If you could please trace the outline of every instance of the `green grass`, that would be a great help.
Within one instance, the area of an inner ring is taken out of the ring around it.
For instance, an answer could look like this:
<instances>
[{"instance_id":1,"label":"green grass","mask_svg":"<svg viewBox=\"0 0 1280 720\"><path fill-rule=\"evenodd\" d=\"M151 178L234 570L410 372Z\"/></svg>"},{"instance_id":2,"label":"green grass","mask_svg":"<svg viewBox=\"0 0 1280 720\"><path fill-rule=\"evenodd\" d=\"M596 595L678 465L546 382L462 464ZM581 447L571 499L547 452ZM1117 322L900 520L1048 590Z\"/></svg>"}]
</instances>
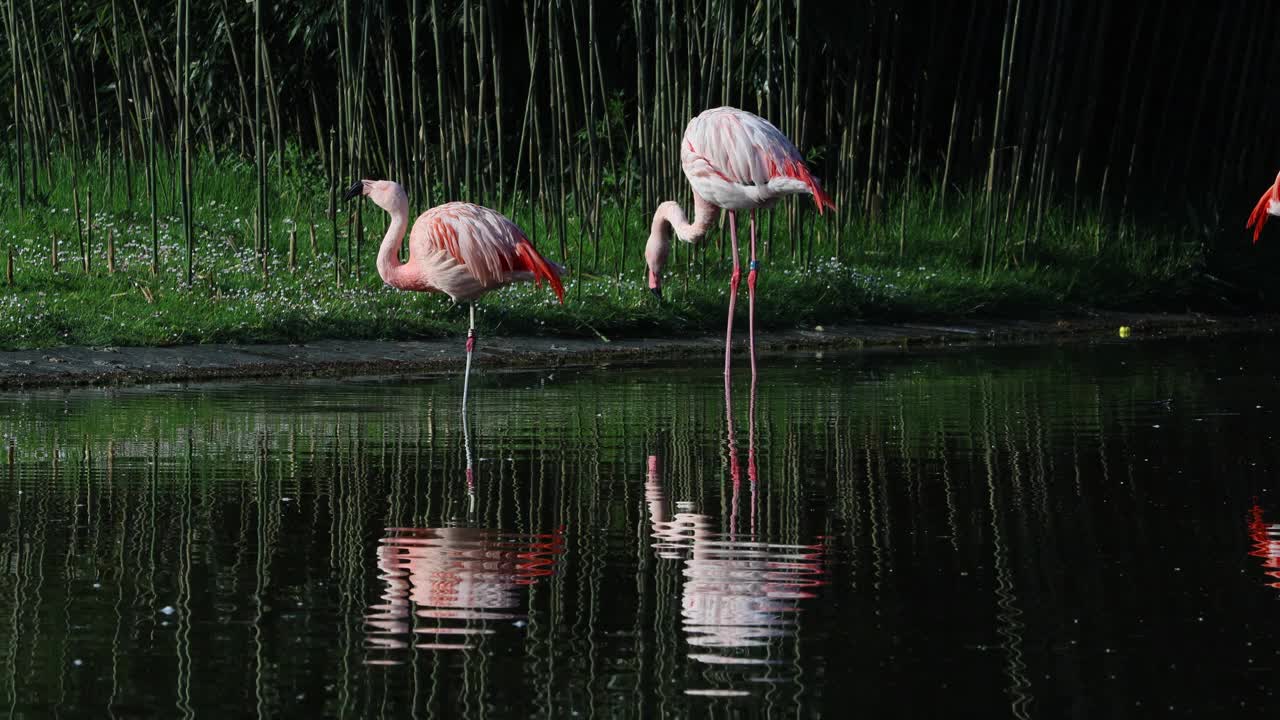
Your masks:
<instances>
[{"instance_id":1,"label":"green grass","mask_svg":"<svg viewBox=\"0 0 1280 720\"><path fill-rule=\"evenodd\" d=\"M184 283L185 257L176 188L169 165L161 165L160 274L150 275L150 220L143 178L135 176L131 207L119 172L109 179L103 159L80 167L82 212L85 187L94 190L93 266L87 275L81 266L71 192L71 165L65 157L51 160L49 178L38 178L39 198L20 211L11 200L0 211L0 241L14 249L14 286L0 286L0 349L76 345L157 345L222 342L298 342L322 338L404 339L455 336L465 332L466 312L443 296L403 292L383 286L373 266L386 215L372 204L364 206L365 241L358 259L360 279L346 263L351 206L339 208L337 220L344 286L335 286L334 239L327 215L327 183L311 159L293 155L273 192L272 245L265 276L253 248L253 166L237 160L200 159L196 174L196 276L191 288ZM762 220L762 260L757 309L758 326L769 330L864 320L975 317L1038 318L1093 307L1184 309L1194 290L1204 241L1103 223L1092 211L1055 208L1046 214L1039 243L1022 252L1023 225L999 225L998 259L983 273L980 247L979 200L953 194L946 212L938 210L930 187L913 186L908 207L890 205L880 221L865 222L857 208L846 208L831 221L814 214L806 198L790 199L773 211L772 227ZM723 332L730 267L718 228L696 252L677 243L666 280L666 300L658 304L645 288L642 253L652 209L633 198L625 218L615 195L604 201L598 253L575 216L551 211L551 225L520 199L505 209L547 256L571 267L562 307L547 289L520 284L489 295L478 305L481 333L630 337L672 336ZM297 269L289 270L286 251L289 228L297 228ZM117 273L107 274L106 235L114 234ZM802 224L792 243L786 213L795 211ZM0 196L13 197L13 178L0 174ZM51 270L51 238L59 241L60 270ZM741 324L747 319L745 282L738 303ZM559 217L563 219L568 257L561 257ZM311 250L308 228L314 222L318 248ZM741 244L746 247L746 219L740 219Z\"/></svg>"}]
</instances>

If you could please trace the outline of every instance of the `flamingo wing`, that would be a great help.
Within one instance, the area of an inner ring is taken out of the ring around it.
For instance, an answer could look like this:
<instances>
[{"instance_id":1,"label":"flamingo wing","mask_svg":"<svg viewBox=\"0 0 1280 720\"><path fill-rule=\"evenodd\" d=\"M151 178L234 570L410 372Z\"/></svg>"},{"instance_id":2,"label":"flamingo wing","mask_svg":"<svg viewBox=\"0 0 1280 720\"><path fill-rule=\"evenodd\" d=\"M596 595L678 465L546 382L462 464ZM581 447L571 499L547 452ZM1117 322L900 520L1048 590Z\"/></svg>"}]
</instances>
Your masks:
<instances>
[{"instance_id":1,"label":"flamingo wing","mask_svg":"<svg viewBox=\"0 0 1280 720\"><path fill-rule=\"evenodd\" d=\"M739 109L723 107L705 111L688 124L682 146L682 164L692 183L718 181L741 187L753 187L770 194L805 192L812 194L821 214L824 207L835 209L834 204L812 175L797 148L778 128L759 116Z\"/></svg>"},{"instance_id":2,"label":"flamingo wing","mask_svg":"<svg viewBox=\"0 0 1280 720\"><path fill-rule=\"evenodd\" d=\"M500 287L524 276L540 285L543 280L547 281L563 303L563 287L559 279L560 269L553 266L540 255L518 226L497 211L470 203L452 202L435 207L424 213L415 225L413 234L421 249L432 255L432 264L457 272L465 272L483 291Z\"/></svg>"}]
</instances>

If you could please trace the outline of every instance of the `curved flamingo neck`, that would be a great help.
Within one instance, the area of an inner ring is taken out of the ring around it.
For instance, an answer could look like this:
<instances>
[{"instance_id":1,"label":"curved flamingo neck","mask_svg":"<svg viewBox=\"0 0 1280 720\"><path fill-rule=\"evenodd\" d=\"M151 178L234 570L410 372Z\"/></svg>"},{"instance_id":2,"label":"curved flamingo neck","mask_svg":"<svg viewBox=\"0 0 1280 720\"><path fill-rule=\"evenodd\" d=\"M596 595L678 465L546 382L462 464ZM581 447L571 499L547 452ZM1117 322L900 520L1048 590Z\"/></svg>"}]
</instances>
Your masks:
<instances>
[{"instance_id":1,"label":"curved flamingo neck","mask_svg":"<svg viewBox=\"0 0 1280 720\"><path fill-rule=\"evenodd\" d=\"M677 202L669 201L660 204L654 216L651 227L652 236L661 238L669 244L672 229L680 240L689 243L696 243L701 240L709 229L717 211L717 207L694 192L694 219L691 224Z\"/></svg>"},{"instance_id":2,"label":"curved flamingo neck","mask_svg":"<svg viewBox=\"0 0 1280 720\"><path fill-rule=\"evenodd\" d=\"M391 221L380 247L376 262L378 273L387 285L402 289L408 289L412 285L406 263L400 260L399 255L408 223L408 210L404 207L398 207L390 211Z\"/></svg>"}]
</instances>

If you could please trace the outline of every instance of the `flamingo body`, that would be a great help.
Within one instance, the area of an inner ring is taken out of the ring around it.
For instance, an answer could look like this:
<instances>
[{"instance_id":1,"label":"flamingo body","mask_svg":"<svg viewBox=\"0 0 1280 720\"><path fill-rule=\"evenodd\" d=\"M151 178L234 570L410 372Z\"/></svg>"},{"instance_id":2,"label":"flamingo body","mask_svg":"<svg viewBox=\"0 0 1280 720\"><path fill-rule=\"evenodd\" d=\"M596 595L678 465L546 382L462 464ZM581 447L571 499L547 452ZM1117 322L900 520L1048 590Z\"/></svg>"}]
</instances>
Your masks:
<instances>
[{"instance_id":1,"label":"flamingo body","mask_svg":"<svg viewBox=\"0 0 1280 720\"><path fill-rule=\"evenodd\" d=\"M1246 229L1254 229L1253 242L1256 244L1269 215L1280 216L1280 173L1278 173L1274 184L1265 191L1259 200L1247 221Z\"/></svg>"},{"instance_id":2,"label":"flamingo body","mask_svg":"<svg viewBox=\"0 0 1280 720\"><path fill-rule=\"evenodd\" d=\"M379 274L387 285L404 290L445 293L455 301L474 301L486 293L517 281L547 282L563 303L563 288L559 278L566 269L542 257L518 226L501 214L488 208L464 202L451 202L429 209L418 217L410 233L410 257L403 263L399 258L408 220L408 199L403 187L394 182L362 180L352 185L346 195L347 200L364 194L390 214L391 221L378 253L377 266Z\"/></svg>"},{"instance_id":3,"label":"flamingo body","mask_svg":"<svg viewBox=\"0 0 1280 720\"><path fill-rule=\"evenodd\" d=\"M415 266L416 283L407 289L437 290L450 296L455 301L473 301L486 293L518 281L548 282L562 302L564 292L559 277L565 269L544 259L515 224L503 215L488 208L464 202L451 202L427 210L416 220L409 236L410 264Z\"/></svg>"},{"instance_id":4,"label":"flamingo body","mask_svg":"<svg viewBox=\"0 0 1280 720\"><path fill-rule=\"evenodd\" d=\"M794 144L775 126L755 114L731 107L708 109L689 121L680 147L682 168L695 193L718 207L733 211L772 207L783 196L791 194L812 194L820 212L834 205L811 174Z\"/></svg>"}]
</instances>

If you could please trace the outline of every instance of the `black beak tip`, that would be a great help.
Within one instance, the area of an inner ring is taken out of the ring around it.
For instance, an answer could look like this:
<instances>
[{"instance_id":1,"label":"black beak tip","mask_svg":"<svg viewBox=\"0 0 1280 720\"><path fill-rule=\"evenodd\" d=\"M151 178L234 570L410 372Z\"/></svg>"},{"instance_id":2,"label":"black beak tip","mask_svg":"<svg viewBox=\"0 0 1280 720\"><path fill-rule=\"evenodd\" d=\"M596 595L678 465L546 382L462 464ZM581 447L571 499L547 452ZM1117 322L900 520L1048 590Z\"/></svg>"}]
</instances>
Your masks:
<instances>
[{"instance_id":1,"label":"black beak tip","mask_svg":"<svg viewBox=\"0 0 1280 720\"><path fill-rule=\"evenodd\" d=\"M662 291L660 287L651 287L650 290L653 295L660 301L662 300Z\"/></svg>"},{"instance_id":2,"label":"black beak tip","mask_svg":"<svg viewBox=\"0 0 1280 720\"><path fill-rule=\"evenodd\" d=\"M343 197L343 201L348 201L363 194L363 180L358 180L348 188Z\"/></svg>"}]
</instances>

